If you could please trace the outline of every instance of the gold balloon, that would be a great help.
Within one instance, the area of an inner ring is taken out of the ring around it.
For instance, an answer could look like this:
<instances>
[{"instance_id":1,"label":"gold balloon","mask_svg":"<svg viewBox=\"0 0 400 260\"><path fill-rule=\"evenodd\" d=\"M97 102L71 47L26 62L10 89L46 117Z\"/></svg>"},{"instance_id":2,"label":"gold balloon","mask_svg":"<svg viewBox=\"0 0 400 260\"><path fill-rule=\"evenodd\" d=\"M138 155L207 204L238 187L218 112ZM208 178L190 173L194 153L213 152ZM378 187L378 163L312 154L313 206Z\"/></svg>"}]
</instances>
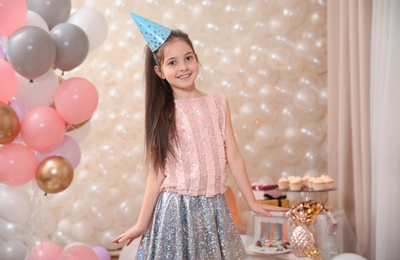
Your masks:
<instances>
[{"instance_id":1,"label":"gold balloon","mask_svg":"<svg viewBox=\"0 0 400 260\"><path fill-rule=\"evenodd\" d=\"M36 172L36 180L39 187L41 189L47 193L57 193L62 191L66 189L71 183L73 179L73 168L68 160L60 156L52 156L43 160L38 166Z\"/></svg>"},{"instance_id":2,"label":"gold balloon","mask_svg":"<svg viewBox=\"0 0 400 260\"><path fill-rule=\"evenodd\" d=\"M0 144L4 144L11 143L18 136L20 129L20 123L17 115L13 109L9 106L6 104L2 102L0 102Z\"/></svg>"}]
</instances>

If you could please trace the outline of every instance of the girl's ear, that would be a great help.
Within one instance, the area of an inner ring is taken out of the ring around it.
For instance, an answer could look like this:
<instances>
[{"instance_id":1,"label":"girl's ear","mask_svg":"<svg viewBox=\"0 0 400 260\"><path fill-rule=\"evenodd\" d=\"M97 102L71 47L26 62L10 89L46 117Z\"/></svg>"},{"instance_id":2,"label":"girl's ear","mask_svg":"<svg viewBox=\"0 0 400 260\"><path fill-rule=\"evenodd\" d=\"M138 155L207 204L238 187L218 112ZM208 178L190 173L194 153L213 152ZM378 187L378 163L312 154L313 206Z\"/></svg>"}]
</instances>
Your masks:
<instances>
[{"instance_id":1,"label":"girl's ear","mask_svg":"<svg viewBox=\"0 0 400 260\"><path fill-rule=\"evenodd\" d=\"M156 73L161 79L165 79L165 78L159 66L154 66L154 69Z\"/></svg>"}]
</instances>

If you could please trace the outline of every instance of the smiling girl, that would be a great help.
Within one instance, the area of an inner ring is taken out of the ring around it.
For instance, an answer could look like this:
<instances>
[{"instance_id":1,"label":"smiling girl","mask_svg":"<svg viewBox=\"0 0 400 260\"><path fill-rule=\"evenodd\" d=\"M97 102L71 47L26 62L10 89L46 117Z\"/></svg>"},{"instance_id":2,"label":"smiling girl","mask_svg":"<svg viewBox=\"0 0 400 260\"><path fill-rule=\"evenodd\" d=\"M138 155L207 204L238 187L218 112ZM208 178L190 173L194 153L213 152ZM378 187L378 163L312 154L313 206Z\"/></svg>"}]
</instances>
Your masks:
<instances>
[{"instance_id":1,"label":"smiling girl","mask_svg":"<svg viewBox=\"0 0 400 260\"><path fill-rule=\"evenodd\" d=\"M142 236L138 251L137 259L246 259L246 252L229 208L225 195L228 166L239 189L252 211L269 216L271 211L287 211L287 209L258 203L253 194L242 157L237 146L231 122L229 106L226 97L221 94L209 94L199 91L196 87L195 81L198 75L198 57L187 34L177 30L171 30L169 35L159 47L152 50L150 42L146 47L145 76L146 80L145 130L146 156L150 171L148 176L143 204L136 224L124 233L114 239L115 244L128 241L127 246L135 239Z\"/></svg>"}]
</instances>

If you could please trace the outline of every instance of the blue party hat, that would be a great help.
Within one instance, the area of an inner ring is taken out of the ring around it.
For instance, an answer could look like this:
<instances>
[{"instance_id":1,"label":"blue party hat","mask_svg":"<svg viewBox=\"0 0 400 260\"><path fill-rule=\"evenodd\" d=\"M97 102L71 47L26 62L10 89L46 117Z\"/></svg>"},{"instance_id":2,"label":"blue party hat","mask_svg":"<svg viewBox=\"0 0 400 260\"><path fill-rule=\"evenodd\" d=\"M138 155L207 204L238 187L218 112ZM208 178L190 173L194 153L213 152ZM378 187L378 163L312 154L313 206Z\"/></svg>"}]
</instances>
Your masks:
<instances>
[{"instance_id":1,"label":"blue party hat","mask_svg":"<svg viewBox=\"0 0 400 260\"><path fill-rule=\"evenodd\" d=\"M130 13L137 26L141 32L142 36L143 36L152 52L155 52L166 40L170 34L172 30L159 24L149 20L131 12L132 13Z\"/></svg>"}]
</instances>

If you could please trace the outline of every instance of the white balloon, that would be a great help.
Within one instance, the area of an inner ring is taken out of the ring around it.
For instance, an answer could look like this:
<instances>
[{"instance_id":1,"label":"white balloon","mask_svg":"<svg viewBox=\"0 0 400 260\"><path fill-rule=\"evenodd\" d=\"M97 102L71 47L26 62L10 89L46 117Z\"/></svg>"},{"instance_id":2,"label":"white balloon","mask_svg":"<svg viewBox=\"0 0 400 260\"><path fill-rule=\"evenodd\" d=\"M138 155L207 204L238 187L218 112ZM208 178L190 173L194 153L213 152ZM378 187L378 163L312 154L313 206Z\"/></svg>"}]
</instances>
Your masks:
<instances>
[{"instance_id":1,"label":"white balloon","mask_svg":"<svg viewBox=\"0 0 400 260\"><path fill-rule=\"evenodd\" d=\"M278 157L272 156L267 156L262 159L259 169L260 169L260 174L265 175L271 176L271 178L275 177L274 175L279 172L281 162Z\"/></svg>"},{"instance_id":2,"label":"white balloon","mask_svg":"<svg viewBox=\"0 0 400 260\"><path fill-rule=\"evenodd\" d=\"M259 145L259 144L253 141L246 141L243 145L242 147L243 157L245 161L252 163L256 163L260 161L261 159L262 149Z\"/></svg>"},{"instance_id":3,"label":"white balloon","mask_svg":"<svg viewBox=\"0 0 400 260\"><path fill-rule=\"evenodd\" d=\"M320 172L319 174L318 170L314 169L309 169L304 172L304 176L306 176L306 175L310 177L318 177L320 176Z\"/></svg>"},{"instance_id":4,"label":"white balloon","mask_svg":"<svg viewBox=\"0 0 400 260\"><path fill-rule=\"evenodd\" d=\"M64 218L62 219L58 222L57 229L58 230L64 233L69 233L72 227L72 221L68 218Z\"/></svg>"},{"instance_id":5,"label":"white balloon","mask_svg":"<svg viewBox=\"0 0 400 260\"><path fill-rule=\"evenodd\" d=\"M288 144L284 144L281 150L281 157L283 162L290 164L294 164L298 162L299 162L300 159L302 154L301 152L301 148L299 146L292 144L286 143Z\"/></svg>"},{"instance_id":6,"label":"white balloon","mask_svg":"<svg viewBox=\"0 0 400 260\"><path fill-rule=\"evenodd\" d=\"M261 86L258 91L259 96L260 100L267 102L267 101L271 101L275 98L276 92L276 91L273 85L268 83L261 85Z\"/></svg>"},{"instance_id":7,"label":"white balloon","mask_svg":"<svg viewBox=\"0 0 400 260\"><path fill-rule=\"evenodd\" d=\"M86 187L83 193L84 196L87 201L93 205L99 206L107 204L109 198L108 195L109 189L108 191L108 186L106 183L99 181L94 181Z\"/></svg>"},{"instance_id":8,"label":"white balloon","mask_svg":"<svg viewBox=\"0 0 400 260\"><path fill-rule=\"evenodd\" d=\"M294 1L290 0L288 1L279 1L279 5L280 4L283 6L282 13L290 22L291 26L296 27L303 25L303 23L306 13L307 6L307 2L303 1Z\"/></svg>"},{"instance_id":9,"label":"white balloon","mask_svg":"<svg viewBox=\"0 0 400 260\"><path fill-rule=\"evenodd\" d=\"M268 28L270 33L276 35L284 35L289 29L289 22L284 16L280 15L273 15L270 19L268 24Z\"/></svg>"},{"instance_id":10,"label":"white balloon","mask_svg":"<svg viewBox=\"0 0 400 260\"><path fill-rule=\"evenodd\" d=\"M18 82L18 89L15 97L24 107L27 111L37 107L46 106L50 106L54 101L55 94L59 86L59 82L58 77L53 69L47 70L47 72L33 80L33 82L17 74Z\"/></svg>"},{"instance_id":11,"label":"white balloon","mask_svg":"<svg viewBox=\"0 0 400 260\"><path fill-rule=\"evenodd\" d=\"M267 57L267 65L273 69L280 71L281 70L285 70L287 67L289 63L291 58L291 54L289 50L288 49L284 47L279 46L270 50Z\"/></svg>"},{"instance_id":12,"label":"white balloon","mask_svg":"<svg viewBox=\"0 0 400 260\"><path fill-rule=\"evenodd\" d=\"M53 212L47 209L43 208L43 209L36 209L30 217L30 226L33 232L38 235L41 236L46 236L51 234L56 228L56 220L54 215Z\"/></svg>"},{"instance_id":13,"label":"white balloon","mask_svg":"<svg viewBox=\"0 0 400 260\"><path fill-rule=\"evenodd\" d=\"M22 240L28 237L29 235L29 231L27 227L25 225L12 223L13 222L8 222L1 218L0 219L0 239L7 241L18 240Z\"/></svg>"},{"instance_id":14,"label":"white balloon","mask_svg":"<svg viewBox=\"0 0 400 260\"><path fill-rule=\"evenodd\" d=\"M87 219L78 219L80 220L75 220L73 223L71 231L71 235L76 239L80 241L85 241L89 239L93 234L93 226L91 222Z\"/></svg>"},{"instance_id":15,"label":"white balloon","mask_svg":"<svg viewBox=\"0 0 400 260\"><path fill-rule=\"evenodd\" d=\"M110 209L110 205L105 205L103 206L91 206L90 208L90 212L88 215L88 219L92 222L94 227L96 227L101 230L108 228L113 224L112 210Z\"/></svg>"},{"instance_id":16,"label":"white balloon","mask_svg":"<svg viewBox=\"0 0 400 260\"><path fill-rule=\"evenodd\" d=\"M25 24L25 26L35 26L41 28L46 31L48 32L49 30L49 28L46 22L43 18L42 16L41 16L37 13L30 10L28 10L27 13Z\"/></svg>"},{"instance_id":17,"label":"white balloon","mask_svg":"<svg viewBox=\"0 0 400 260\"><path fill-rule=\"evenodd\" d=\"M313 50L317 52L318 53L326 53L327 47L327 42L326 37L320 37L316 39L315 40L313 46Z\"/></svg>"},{"instance_id":18,"label":"white balloon","mask_svg":"<svg viewBox=\"0 0 400 260\"><path fill-rule=\"evenodd\" d=\"M22 224L27 223L33 210L33 205L31 201L30 196L22 189L18 187L6 187L4 188L0 188L0 217L6 221L17 224Z\"/></svg>"},{"instance_id":19,"label":"white balloon","mask_svg":"<svg viewBox=\"0 0 400 260\"><path fill-rule=\"evenodd\" d=\"M239 116L247 121L252 121L260 119L259 110L258 106L256 104L249 102L247 102L241 105L239 112Z\"/></svg>"},{"instance_id":20,"label":"white balloon","mask_svg":"<svg viewBox=\"0 0 400 260\"><path fill-rule=\"evenodd\" d=\"M318 148L316 147L310 147L306 149L305 150L301 162L304 167L310 169L308 168L313 168L317 169L321 166L323 162Z\"/></svg>"},{"instance_id":21,"label":"white balloon","mask_svg":"<svg viewBox=\"0 0 400 260\"><path fill-rule=\"evenodd\" d=\"M302 118L301 117L300 111L293 106L292 104L288 103L289 104L284 104L284 106L280 109L279 114L279 126L283 127L288 126L296 125L300 122Z\"/></svg>"},{"instance_id":22,"label":"white balloon","mask_svg":"<svg viewBox=\"0 0 400 260\"><path fill-rule=\"evenodd\" d=\"M325 132L324 132L322 127L317 123L310 122L310 123L303 124L303 125L299 127L299 140L302 144L310 146L320 144L323 139L325 136Z\"/></svg>"},{"instance_id":23,"label":"white balloon","mask_svg":"<svg viewBox=\"0 0 400 260\"><path fill-rule=\"evenodd\" d=\"M254 139L259 145L264 146L268 146L273 145L277 137L277 134L274 128L270 126L266 125L265 125L256 129L254 135Z\"/></svg>"},{"instance_id":24,"label":"white balloon","mask_svg":"<svg viewBox=\"0 0 400 260\"><path fill-rule=\"evenodd\" d=\"M42 196L41 199L42 205L47 208L54 208L61 207L68 208L71 203L72 203L73 199L73 191L71 185L69 188L55 194L47 194L46 196Z\"/></svg>"},{"instance_id":25,"label":"white balloon","mask_svg":"<svg viewBox=\"0 0 400 260\"><path fill-rule=\"evenodd\" d=\"M297 142L299 137L299 130L294 126L290 126L286 128L284 132L284 137L286 141L290 143Z\"/></svg>"},{"instance_id":26,"label":"white balloon","mask_svg":"<svg viewBox=\"0 0 400 260\"><path fill-rule=\"evenodd\" d=\"M82 7L75 12L69 17L68 22L76 25L84 31L88 37L89 41L89 50L91 51L97 49L106 39L108 32L108 25L107 21L103 15L97 10L93 8L89 7Z\"/></svg>"},{"instance_id":27,"label":"white balloon","mask_svg":"<svg viewBox=\"0 0 400 260\"><path fill-rule=\"evenodd\" d=\"M61 248L62 248L69 244L73 242L74 240L70 234L67 234L59 230L57 230L51 234L51 241L58 244Z\"/></svg>"},{"instance_id":28,"label":"white balloon","mask_svg":"<svg viewBox=\"0 0 400 260\"><path fill-rule=\"evenodd\" d=\"M135 205L134 199L135 198L131 197L130 198L126 198L117 204L113 211L113 216L116 222L123 225L124 223L128 224L128 223L132 225L134 224L134 219L138 214L138 209L137 205ZM140 204L139 207L140 209Z\"/></svg>"},{"instance_id":29,"label":"white balloon","mask_svg":"<svg viewBox=\"0 0 400 260\"><path fill-rule=\"evenodd\" d=\"M111 228L101 232L100 237L100 245L109 250L115 250L120 248L124 245L122 244L116 244L111 241L123 232L119 229L115 228Z\"/></svg>"},{"instance_id":30,"label":"white balloon","mask_svg":"<svg viewBox=\"0 0 400 260\"><path fill-rule=\"evenodd\" d=\"M260 104L262 120L263 120L266 122L274 122L278 116L276 111L274 110L276 109L269 104L264 102L261 102Z\"/></svg>"},{"instance_id":31,"label":"white balloon","mask_svg":"<svg viewBox=\"0 0 400 260\"><path fill-rule=\"evenodd\" d=\"M28 253L28 250L25 244L20 241L12 240L14 241L9 241L4 243L0 243L0 255L2 260L18 260L25 259Z\"/></svg>"},{"instance_id":32,"label":"white balloon","mask_svg":"<svg viewBox=\"0 0 400 260\"><path fill-rule=\"evenodd\" d=\"M71 209L69 213L70 214L72 218L76 219L84 217L87 214L88 210L88 204L85 200L81 199L76 199L72 204Z\"/></svg>"},{"instance_id":33,"label":"white balloon","mask_svg":"<svg viewBox=\"0 0 400 260\"><path fill-rule=\"evenodd\" d=\"M297 107L304 110L305 109L307 109L311 107L315 104L316 100L316 96L315 92L311 89L304 87L295 92L293 98L293 104Z\"/></svg>"},{"instance_id":34,"label":"white balloon","mask_svg":"<svg viewBox=\"0 0 400 260\"><path fill-rule=\"evenodd\" d=\"M319 26L325 23L326 21L325 12L321 10L316 10L310 15L310 19L309 19L312 24L316 26Z\"/></svg>"}]
</instances>

